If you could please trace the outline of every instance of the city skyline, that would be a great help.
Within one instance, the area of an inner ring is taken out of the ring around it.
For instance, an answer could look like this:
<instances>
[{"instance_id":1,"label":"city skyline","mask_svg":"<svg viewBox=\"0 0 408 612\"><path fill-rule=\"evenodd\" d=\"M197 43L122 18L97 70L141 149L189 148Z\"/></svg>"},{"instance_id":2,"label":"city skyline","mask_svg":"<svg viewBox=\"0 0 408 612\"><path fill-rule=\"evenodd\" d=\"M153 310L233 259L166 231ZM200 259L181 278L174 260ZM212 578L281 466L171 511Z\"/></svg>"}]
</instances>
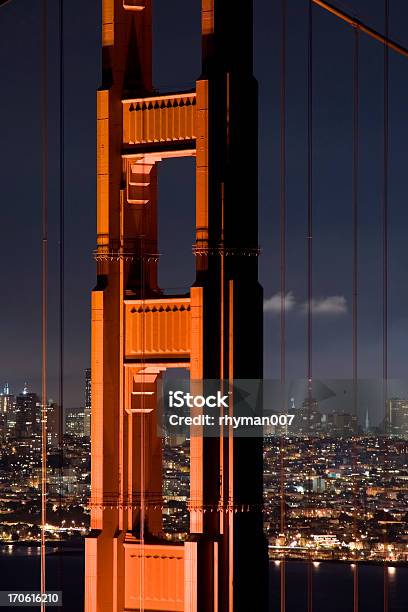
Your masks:
<instances>
[{"instance_id":1,"label":"city skyline","mask_svg":"<svg viewBox=\"0 0 408 612\"><path fill-rule=\"evenodd\" d=\"M0 415L7 417L8 412L14 410L17 398L31 397L35 398L36 405L38 412L37 418L40 419L41 402L40 393L36 390L31 388L28 381L24 378L24 383L20 389L12 389L7 381L2 386L0 383ZM90 434L91 393L91 387L90 368L85 368L83 375L83 400L82 405L76 406L63 406L62 426L65 433L67 418L71 415L82 413L87 423L85 426L88 438ZM59 410L58 404L52 397L47 397L47 406L54 406L55 410ZM54 417L47 422L47 426L56 427L55 418L59 419L59 417Z\"/></svg>"},{"instance_id":2,"label":"city skyline","mask_svg":"<svg viewBox=\"0 0 408 612\"><path fill-rule=\"evenodd\" d=\"M0 316L0 334L3 350L0 356L0 370L13 386L18 385L21 359L28 378L40 388L40 354L39 333L40 215L41 63L39 39L41 30L39 5L27 12L17 0L2 7L2 73L10 87L0 123L6 156L0 168L0 176L5 200L18 201L20 206L4 209L4 224L9 228L0 246L5 298ZM315 210L316 214L314 270L314 359L316 377L350 378L351 343L351 236L348 229L351 216L351 103L352 32L345 25L316 8L313 12L316 26L314 107L315 111ZM96 6L74 0L66 10L66 225L66 313L64 399L67 406L79 405L81 372L89 361L90 292L93 285L94 213L95 91L99 85L99 17ZM361 37L360 216L360 318L359 323L360 373L363 378L381 377L381 237L382 85L377 81L384 51L377 42ZM265 291L265 377L274 378L279 376L279 254L278 250L279 206L279 70L280 42L278 5L261 0L255 7L255 72L260 84L260 188L261 242L260 272ZM288 176L294 176L288 187L287 226L287 369L293 377L303 377L306 369L306 331L305 302L306 204L305 181L306 157L305 88L306 2L288 8L289 30L287 100ZM390 52L390 208L389 377L404 377L404 347L408 334L406 311L408 294L398 281L404 270L404 228L408 220L403 198L408 186L403 160L407 153L408 127L403 119L408 100L404 59ZM193 277L192 232L194 221L194 169L189 160L169 160L162 166L160 180L161 228L169 227L169 235L160 231L160 249L164 255L159 278L163 287L179 286L182 278ZM154 27L155 85L164 90L171 85L188 88L199 75L199 0L186 4L178 0L185 16L181 23L173 6L156 2ZM58 132L58 74L56 40L50 25L50 231L50 268L49 377L50 395L56 397L58 386ZM393 38L408 46L405 28L408 9L403 1L394 1L391 6L390 29ZM349 1L349 8L381 31L383 19L381 2ZM14 142L25 139L31 163L18 168L8 161L17 155ZM32 303L27 314L18 296L20 278L24 279ZM177 200L180 213L177 220L170 215L172 198ZM19 207L23 206L28 222L24 228L20 226ZM32 97L29 114L23 101L28 86ZM326 202L336 211L337 222L334 228ZM57 23L57 9L50 7L50 24ZM73 83L82 89L81 101L75 97ZM331 260L332 274L325 273L325 261ZM31 185L31 197L27 199L23 185ZM173 54L162 52L170 44ZM82 20L74 19L80 7ZM329 45L331 55L321 51ZM24 85L17 75L25 74ZM172 245L171 234L179 237ZM24 346L23 355L15 346ZM80 230L81 240L73 237Z\"/></svg>"}]
</instances>

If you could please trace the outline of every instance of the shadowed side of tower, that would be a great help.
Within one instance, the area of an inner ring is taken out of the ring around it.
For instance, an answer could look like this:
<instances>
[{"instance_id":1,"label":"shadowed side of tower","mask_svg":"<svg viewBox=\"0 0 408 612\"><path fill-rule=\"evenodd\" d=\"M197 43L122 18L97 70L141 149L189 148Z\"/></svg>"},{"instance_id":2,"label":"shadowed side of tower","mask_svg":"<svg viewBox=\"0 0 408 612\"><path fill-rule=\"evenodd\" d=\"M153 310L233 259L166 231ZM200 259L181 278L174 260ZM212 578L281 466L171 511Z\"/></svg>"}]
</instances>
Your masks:
<instances>
[{"instance_id":1,"label":"shadowed side of tower","mask_svg":"<svg viewBox=\"0 0 408 612\"><path fill-rule=\"evenodd\" d=\"M205 389L205 379L260 379L262 375L262 291L258 283L257 125L257 85L252 73L252 0L242 0L238 11L233 0L202 0L203 69L194 91L167 94L154 92L151 80L151 0L103 0L103 81L98 96L98 117L97 284L92 295L92 472L91 531L86 543L86 612L154 611L228 612L252 609L262 612L267 610L267 550L262 528L262 438L191 436L190 456L190 538L182 545L169 544L162 532L162 442L156 431L158 386L165 369L189 368L192 384ZM196 281L188 295L163 295L157 282L157 165L164 159L189 155L196 158Z\"/></svg>"},{"instance_id":2,"label":"shadowed side of tower","mask_svg":"<svg viewBox=\"0 0 408 612\"><path fill-rule=\"evenodd\" d=\"M197 273L196 287L202 287L203 305L202 378L207 379L261 379L263 374L262 319L262 290L258 282L258 219L257 160L258 102L257 84L253 74L253 8L251 0L237 4L231 0L203 0L203 73L197 84L198 114L202 106L209 110L201 127L205 133L197 133L197 232L196 239ZM212 552L216 569L214 588L215 604L211 601L208 576L206 583L202 578L210 564L203 547L202 569L198 571L198 610L267 610L267 547L263 532L262 502L263 480L262 438L242 438L229 436L219 439L208 438L202 439L192 438L191 487L200 489L194 479L201 484L202 500L198 495L198 504L204 508L221 507L221 513L209 512L192 516L191 533L202 532L204 541L213 539L215 548Z\"/></svg>"}]
</instances>

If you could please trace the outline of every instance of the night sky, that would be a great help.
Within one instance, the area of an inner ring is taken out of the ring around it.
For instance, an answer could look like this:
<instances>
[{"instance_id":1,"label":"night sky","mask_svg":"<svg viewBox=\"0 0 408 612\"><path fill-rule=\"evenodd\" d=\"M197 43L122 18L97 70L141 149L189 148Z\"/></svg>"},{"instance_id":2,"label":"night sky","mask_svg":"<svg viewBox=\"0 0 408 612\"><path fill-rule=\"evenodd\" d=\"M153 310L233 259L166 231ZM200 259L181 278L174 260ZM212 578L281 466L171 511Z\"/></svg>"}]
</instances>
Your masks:
<instances>
[{"instance_id":1,"label":"night sky","mask_svg":"<svg viewBox=\"0 0 408 612\"><path fill-rule=\"evenodd\" d=\"M2 90L0 124L0 182L2 237L0 243L1 302L0 309L0 381L9 381L12 391L18 393L26 379L33 390L40 391L41 223L42 1L13 0L0 9L0 69ZM315 6L314 11L314 339L314 377L347 378L351 377L351 218L352 87L353 29ZM71 0L65 3L65 192L66 196L65 406L76 407L83 404L83 370L90 364L90 293L95 281L95 266L92 257L95 241L95 93L100 81L100 24L99 1ZM383 46L361 34L360 196L359 372L363 378L375 378L381 375L382 258ZM287 376L304 378L306 373L307 135L307 0L288 0L287 93ZM260 260L260 276L265 292L265 378L279 377L279 99L280 1L255 0L255 73L260 83L260 244L263 251ZM389 378L405 378L408 328L407 251L408 59L390 52L389 295ZM193 159L165 161L159 171L160 284L164 289L184 289L193 283L194 197L195 183ZM154 82L158 91L189 89L200 74L200 0L154 0ZM50 238L49 395L57 397L58 297L58 235L59 195L58 2L50 2L49 29L49 172ZM343 0L341 6L379 31L384 31L384 0ZM408 48L408 7L405 0L390 0L390 36Z\"/></svg>"}]
</instances>

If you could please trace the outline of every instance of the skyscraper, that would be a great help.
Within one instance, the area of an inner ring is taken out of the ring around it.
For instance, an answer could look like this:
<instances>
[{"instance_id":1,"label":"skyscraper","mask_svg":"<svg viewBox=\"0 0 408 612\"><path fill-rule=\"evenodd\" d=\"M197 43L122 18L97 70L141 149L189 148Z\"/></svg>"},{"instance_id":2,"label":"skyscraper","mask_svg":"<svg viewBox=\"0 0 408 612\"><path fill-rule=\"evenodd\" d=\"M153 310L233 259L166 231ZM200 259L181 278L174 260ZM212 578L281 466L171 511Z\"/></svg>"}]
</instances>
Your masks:
<instances>
[{"instance_id":1,"label":"skyscraper","mask_svg":"<svg viewBox=\"0 0 408 612\"><path fill-rule=\"evenodd\" d=\"M395 437L404 437L408 435L408 399L392 398L387 401L386 433Z\"/></svg>"},{"instance_id":2,"label":"skyscraper","mask_svg":"<svg viewBox=\"0 0 408 612\"><path fill-rule=\"evenodd\" d=\"M5 383L2 393L0 393L0 438L3 442L6 437L10 435L15 426L15 399L14 395L11 395L8 383Z\"/></svg>"},{"instance_id":3,"label":"skyscraper","mask_svg":"<svg viewBox=\"0 0 408 612\"><path fill-rule=\"evenodd\" d=\"M60 406L50 398L47 403L47 443L48 447L55 448L59 445L61 437L61 427L60 410Z\"/></svg>"},{"instance_id":4,"label":"skyscraper","mask_svg":"<svg viewBox=\"0 0 408 612\"><path fill-rule=\"evenodd\" d=\"M84 435L89 438L91 434L91 368L87 368L85 371L85 397L84 420Z\"/></svg>"},{"instance_id":5,"label":"skyscraper","mask_svg":"<svg viewBox=\"0 0 408 612\"><path fill-rule=\"evenodd\" d=\"M348 413L343 412L339 413L336 412L325 415L325 424L324 428L327 434L334 436L350 436L356 434L358 429L358 421L356 416Z\"/></svg>"},{"instance_id":6,"label":"skyscraper","mask_svg":"<svg viewBox=\"0 0 408 612\"><path fill-rule=\"evenodd\" d=\"M318 401L312 397L304 399L301 408L297 411L293 429L294 433L301 435L315 434L322 431L322 415L319 410Z\"/></svg>"},{"instance_id":7,"label":"skyscraper","mask_svg":"<svg viewBox=\"0 0 408 612\"><path fill-rule=\"evenodd\" d=\"M39 435L41 426L41 404L38 395L35 393L30 393L26 382L23 391L16 397L16 410L15 408L16 421L14 437L19 438L31 438L36 435Z\"/></svg>"},{"instance_id":8,"label":"skyscraper","mask_svg":"<svg viewBox=\"0 0 408 612\"><path fill-rule=\"evenodd\" d=\"M85 408L91 408L91 370L92 369L89 368L85 369Z\"/></svg>"}]
</instances>

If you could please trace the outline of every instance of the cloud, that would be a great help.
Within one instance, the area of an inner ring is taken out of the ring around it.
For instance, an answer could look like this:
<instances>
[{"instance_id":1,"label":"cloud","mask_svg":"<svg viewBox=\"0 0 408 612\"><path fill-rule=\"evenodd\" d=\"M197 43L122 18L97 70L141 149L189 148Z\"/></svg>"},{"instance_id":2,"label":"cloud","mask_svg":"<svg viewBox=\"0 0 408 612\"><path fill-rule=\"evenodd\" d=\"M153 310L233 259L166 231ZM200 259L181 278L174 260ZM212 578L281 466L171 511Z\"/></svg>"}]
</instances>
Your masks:
<instances>
[{"instance_id":1,"label":"cloud","mask_svg":"<svg viewBox=\"0 0 408 612\"><path fill-rule=\"evenodd\" d=\"M314 299L312 301L312 313L315 315L341 315L347 313L347 302L345 296L328 296L330 297ZM304 311L307 311L307 302L303 306Z\"/></svg>"},{"instance_id":2,"label":"cloud","mask_svg":"<svg viewBox=\"0 0 408 612\"><path fill-rule=\"evenodd\" d=\"M330 296L326 297L318 298L312 300L312 311L313 315L332 316L342 315L347 313L347 299L343 296ZM263 309L265 313L280 314L282 305L281 293L278 293L264 300ZM293 291L286 292L284 303L286 313L287 312L297 310L304 313L307 313L307 302L302 304L297 305Z\"/></svg>"},{"instance_id":3,"label":"cloud","mask_svg":"<svg viewBox=\"0 0 408 612\"><path fill-rule=\"evenodd\" d=\"M281 293L278 293L264 300L263 308L264 312L273 314L280 313L282 305ZM291 311L295 306L295 300L293 292L289 291L286 295L284 301L285 311Z\"/></svg>"}]
</instances>

